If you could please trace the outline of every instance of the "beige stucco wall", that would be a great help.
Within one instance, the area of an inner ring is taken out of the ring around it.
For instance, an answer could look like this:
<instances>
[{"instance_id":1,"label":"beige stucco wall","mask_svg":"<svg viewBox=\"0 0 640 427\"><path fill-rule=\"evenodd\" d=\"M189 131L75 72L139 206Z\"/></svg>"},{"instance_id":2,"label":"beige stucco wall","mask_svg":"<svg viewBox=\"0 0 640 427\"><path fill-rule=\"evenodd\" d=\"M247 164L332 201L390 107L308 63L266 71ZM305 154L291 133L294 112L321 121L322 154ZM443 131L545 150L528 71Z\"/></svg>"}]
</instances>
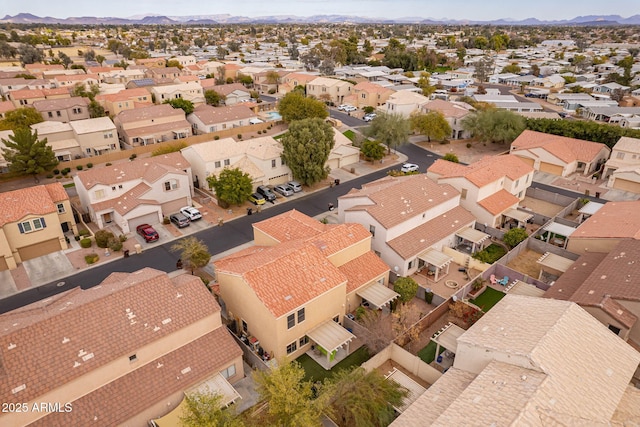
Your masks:
<instances>
[{"instance_id":1,"label":"beige stucco wall","mask_svg":"<svg viewBox=\"0 0 640 427\"><path fill-rule=\"evenodd\" d=\"M61 240L62 248L66 250L67 246L60 224L57 211L43 215L29 215L24 217L18 221L5 224L3 228L6 238L13 252L17 262L21 262L17 253L17 249L42 242L57 238ZM34 219L37 218L45 218L46 228L28 233L20 233L18 223Z\"/></svg>"},{"instance_id":2,"label":"beige stucco wall","mask_svg":"<svg viewBox=\"0 0 640 427\"><path fill-rule=\"evenodd\" d=\"M273 246L279 243L278 241L265 233L263 231L256 228L253 228L254 236L254 244L260 246Z\"/></svg>"},{"instance_id":3,"label":"beige stucco wall","mask_svg":"<svg viewBox=\"0 0 640 427\"><path fill-rule=\"evenodd\" d=\"M371 237L367 237L353 245L346 248L328 257L329 261L334 265L338 267L366 253L370 250L371 244Z\"/></svg>"},{"instance_id":4,"label":"beige stucco wall","mask_svg":"<svg viewBox=\"0 0 640 427\"><path fill-rule=\"evenodd\" d=\"M618 336L626 341L629 337L629 329L614 319L600 308L599 307L583 306L581 307L608 328L610 324L620 329Z\"/></svg>"}]
</instances>

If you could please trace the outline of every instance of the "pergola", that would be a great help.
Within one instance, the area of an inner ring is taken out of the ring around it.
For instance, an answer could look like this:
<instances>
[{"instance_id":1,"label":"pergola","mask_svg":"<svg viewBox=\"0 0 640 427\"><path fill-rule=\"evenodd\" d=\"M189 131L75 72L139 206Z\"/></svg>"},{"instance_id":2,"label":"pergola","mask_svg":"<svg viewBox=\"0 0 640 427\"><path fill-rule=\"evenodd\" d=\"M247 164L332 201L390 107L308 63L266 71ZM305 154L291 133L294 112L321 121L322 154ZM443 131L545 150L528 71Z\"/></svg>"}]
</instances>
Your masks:
<instances>
[{"instance_id":1,"label":"pergola","mask_svg":"<svg viewBox=\"0 0 640 427\"><path fill-rule=\"evenodd\" d=\"M512 294L530 296L537 297L541 297L544 295L545 291L533 285L519 280L515 280L515 281L505 288L505 292Z\"/></svg>"},{"instance_id":2,"label":"pergola","mask_svg":"<svg viewBox=\"0 0 640 427\"><path fill-rule=\"evenodd\" d=\"M586 204L578 211L579 213L578 222L581 223L589 217L594 214L600 209L604 206L604 204L591 201Z\"/></svg>"},{"instance_id":3,"label":"pergola","mask_svg":"<svg viewBox=\"0 0 640 427\"><path fill-rule=\"evenodd\" d=\"M527 221L533 217L533 214L523 211L511 208L502 214L502 215L509 218L515 219L518 223L518 227L522 228Z\"/></svg>"},{"instance_id":4,"label":"pergola","mask_svg":"<svg viewBox=\"0 0 640 427\"><path fill-rule=\"evenodd\" d=\"M434 277L433 281L437 282L439 279L439 275L442 270L446 267L446 271L443 277L447 275L449 271L450 264L453 260L453 258L433 248L429 248L417 257L425 263L425 264L433 266L436 269L433 271Z\"/></svg>"},{"instance_id":5,"label":"pergola","mask_svg":"<svg viewBox=\"0 0 640 427\"><path fill-rule=\"evenodd\" d=\"M574 260L569 259L549 252L546 252L543 256L538 259L537 262L541 267L538 279L539 281L541 279L544 272L547 272L556 276L557 276L565 272L574 264ZM545 269L550 270L552 271L545 271Z\"/></svg>"},{"instance_id":6,"label":"pergola","mask_svg":"<svg viewBox=\"0 0 640 427\"><path fill-rule=\"evenodd\" d=\"M327 320L307 333L307 336L326 352L327 362L330 363L336 351L346 344L346 351L349 352L349 343L356 337L350 332L339 324L332 320Z\"/></svg>"},{"instance_id":7,"label":"pergola","mask_svg":"<svg viewBox=\"0 0 640 427\"><path fill-rule=\"evenodd\" d=\"M423 394L427 390L425 388L403 372L395 368L385 376L386 379L394 381L408 391L407 396L404 397L400 406L393 406L399 413L403 412Z\"/></svg>"},{"instance_id":8,"label":"pergola","mask_svg":"<svg viewBox=\"0 0 640 427\"><path fill-rule=\"evenodd\" d=\"M363 289L356 291L356 294L367 301L372 305L378 309L382 308L389 303L400 296L400 295L391 289L379 283L375 283Z\"/></svg>"},{"instance_id":9,"label":"pergola","mask_svg":"<svg viewBox=\"0 0 640 427\"><path fill-rule=\"evenodd\" d=\"M443 347L448 350L454 353L458 352L457 351L457 339L466 331L455 324L450 323L440 330L430 339L436 343L436 358L440 353L440 347Z\"/></svg>"},{"instance_id":10,"label":"pergola","mask_svg":"<svg viewBox=\"0 0 640 427\"><path fill-rule=\"evenodd\" d=\"M482 247L482 243L490 238L490 235L487 234L473 228L467 227L456 232L456 236L463 240L467 241L471 243L471 252L472 254L476 252L476 247L478 244L481 249Z\"/></svg>"},{"instance_id":11,"label":"pergola","mask_svg":"<svg viewBox=\"0 0 640 427\"><path fill-rule=\"evenodd\" d=\"M548 232L546 240L547 244L551 239L551 243L561 247L566 248L567 238L571 236L576 229L572 227L558 223L553 222L550 224L546 225L543 229ZM551 238L552 233L555 237L555 235L563 236L565 238L561 243L559 238L556 242L556 238Z\"/></svg>"}]
</instances>

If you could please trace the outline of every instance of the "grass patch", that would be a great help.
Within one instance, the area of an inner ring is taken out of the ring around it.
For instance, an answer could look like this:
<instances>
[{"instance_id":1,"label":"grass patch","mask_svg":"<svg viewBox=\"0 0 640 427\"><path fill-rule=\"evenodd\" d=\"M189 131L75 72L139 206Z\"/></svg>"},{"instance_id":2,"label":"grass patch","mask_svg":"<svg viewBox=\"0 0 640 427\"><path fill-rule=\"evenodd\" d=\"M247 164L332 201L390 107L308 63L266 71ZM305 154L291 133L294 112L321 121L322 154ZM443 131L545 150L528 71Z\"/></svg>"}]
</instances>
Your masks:
<instances>
[{"instance_id":1,"label":"grass patch","mask_svg":"<svg viewBox=\"0 0 640 427\"><path fill-rule=\"evenodd\" d=\"M423 361L428 364L435 360L435 354L437 345L434 341L430 341L429 344L422 349L418 353L418 357ZM446 349L443 347L440 348L440 353L444 352Z\"/></svg>"},{"instance_id":2,"label":"grass patch","mask_svg":"<svg viewBox=\"0 0 640 427\"><path fill-rule=\"evenodd\" d=\"M283 133L272 137L276 140L279 140L287 134L287 132Z\"/></svg>"},{"instance_id":3,"label":"grass patch","mask_svg":"<svg viewBox=\"0 0 640 427\"><path fill-rule=\"evenodd\" d=\"M503 247L494 243L493 243L483 250L476 253L472 257L486 263L490 264L494 263L507 253L506 249Z\"/></svg>"},{"instance_id":4,"label":"grass patch","mask_svg":"<svg viewBox=\"0 0 640 427\"><path fill-rule=\"evenodd\" d=\"M363 346L358 349L346 358L340 362L329 371L326 370L305 353L295 360L302 366L305 371L305 381L324 381L324 379L332 376L336 372L342 369L346 369L355 366L359 366L370 358L370 356L367 348Z\"/></svg>"},{"instance_id":5,"label":"grass patch","mask_svg":"<svg viewBox=\"0 0 640 427\"><path fill-rule=\"evenodd\" d=\"M75 183L74 182L70 182L72 183L63 184L63 187L66 188L70 188L75 187Z\"/></svg>"},{"instance_id":6,"label":"grass patch","mask_svg":"<svg viewBox=\"0 0 640 427\"><path fill-rule=\"evenodd\" d=\"M469 301L472 303L481 308L485 313L489 310L502 299L505 295L505 293L494 289L488 286L483 293L477 298Z\"/></svg>"},{"instance_id":7,"label":"grass patch","mask_svg":"<svg viewBox=\"0 0 640 427\"><path fill-rule=\"evenodd\" d=\"M352 130L348 130L344 132L343 131L343 135L353 142L354 142L356 138L356 134Z\"/></svg>"}]
</instances>

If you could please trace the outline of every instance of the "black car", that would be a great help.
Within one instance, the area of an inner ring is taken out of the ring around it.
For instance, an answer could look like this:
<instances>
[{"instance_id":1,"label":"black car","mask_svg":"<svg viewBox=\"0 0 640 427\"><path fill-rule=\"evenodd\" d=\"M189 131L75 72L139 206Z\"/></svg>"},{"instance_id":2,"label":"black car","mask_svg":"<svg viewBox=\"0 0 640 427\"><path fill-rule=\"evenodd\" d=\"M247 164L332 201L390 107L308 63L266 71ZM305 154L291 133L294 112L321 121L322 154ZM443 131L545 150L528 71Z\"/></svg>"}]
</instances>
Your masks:
<instances>
[{"instance_id":1,"label":"black car","mask_svg":"<svg viewBox=\"0 0 640 427\"><path fill-rule=\"evenodd\" d=\"M277 196L267 187L265 186L259 186L256 191L264 197L267 201L271 202L275 200Z\"/></svg>"}]
</instances>

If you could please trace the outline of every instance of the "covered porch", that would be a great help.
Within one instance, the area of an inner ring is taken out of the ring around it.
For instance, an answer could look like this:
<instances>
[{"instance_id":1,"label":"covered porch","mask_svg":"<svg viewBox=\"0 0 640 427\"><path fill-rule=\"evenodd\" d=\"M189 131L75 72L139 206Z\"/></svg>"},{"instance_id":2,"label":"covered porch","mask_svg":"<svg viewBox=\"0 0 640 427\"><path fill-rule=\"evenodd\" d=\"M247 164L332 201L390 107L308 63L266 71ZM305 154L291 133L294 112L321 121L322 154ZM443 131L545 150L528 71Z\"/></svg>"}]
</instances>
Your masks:
<instances>
[{"instance_id":1,"label":"covered porch","mask_svg":"<svg viewBox=\"0 0 640 427\"><path fill-rule=\"evenodd\" d=\"M466 331L453 323L449 323L435 334L431 339L436 343L435 362L442 367L443 371L445 371L453 365L454 358L457 351L457 339ZM441 347L447 350L441 354L440 351Z\"/></svg>"},{"instance_id":2,"label":"covered porch","mask_svg":"<svg viewBox=\"0 0 640 427\"><path fill-rule=\"evenodd\" d=\"M579 209L579 214L577 219L578 223L582 223L587 219L594 214L604 206L604 204L590 201Z\"/></svg>"},{"instance_id":3,"label":"covered porch","mask_svg":"<svg viewBox=\"0 0 640 427\"><path fill-rule=\"evenodd\" d=\"M420 271L426 267L426 276L428 281L437 282L449 274L449 268L453 258L433 248L429 248L418 256L418 271Z\"/></svg>"},{"instance_id":4,"label":"covered porch","mask_svg":"<svg viewBox=\"0 0 640 427\"><path fill-rule=\"evenodd\" d=\"M551 223L543 227L544 232L543 235L546 242L559 247L566 248L567 243L567 239L575 232L576 228L566 225L561 224L556 222Z\"/></svg>"},{"instance_id":5,"label":"covered porch","mask_svg":"<svg viewBox=\"0 0 640 427\"><path fill-rule=\"evenodd\" d=\"M508 210L502 214L503 220L501 226L506 229L521 228L526 228L527 221L529 221L533 216L533 214L513 208Z\"/></svg>"},{"instance_id":6,"label":"covered porch","mask_svg":"<svg viewBox=\"0 0 640 427\"><path fill-rule=\"evenodd\" d=\"M546 252L543 256L538 259L536 263L540 265L540 272L537 279L546 282L554 281L571 267L575 261L549 252Z\"/></svg>"},{"instance_id":7,"label":"covered porch","mask_svg":"<svg viewBox=\"0 0 640 427\"><path fill-rule=\"evenodd\" d=\"M381 309L400 296L398 293L380 283L377 282L361 290L357 290L356 294L364 300L377 309Z\"/></svg>"},{"instance_id":8,"label":"covered porch","mask_svg":"<svg viewBox=\"0 0 640 427\"><path fill-rule=\"evenodd\" d=\"M339 362L349 355L349 346L351 341L356 338L352 333L333 320L328 320L307 333L308 338L314 343L311 347L307 354L325 369L329 370Z\"/></svg>"},{"instance_id":9,"label":"covered porch","mask_svg":"<svg viewBox=\"0 0 640 427\"><path fill-rule=\"evenodd\" d=\"M484 249L484 243L490 239L490 235L487 234L473 228L467 227L455 233L456 238L455 249L461 252L466 253L471 255L478 251Z\"/></svg>"}]
</instances>

